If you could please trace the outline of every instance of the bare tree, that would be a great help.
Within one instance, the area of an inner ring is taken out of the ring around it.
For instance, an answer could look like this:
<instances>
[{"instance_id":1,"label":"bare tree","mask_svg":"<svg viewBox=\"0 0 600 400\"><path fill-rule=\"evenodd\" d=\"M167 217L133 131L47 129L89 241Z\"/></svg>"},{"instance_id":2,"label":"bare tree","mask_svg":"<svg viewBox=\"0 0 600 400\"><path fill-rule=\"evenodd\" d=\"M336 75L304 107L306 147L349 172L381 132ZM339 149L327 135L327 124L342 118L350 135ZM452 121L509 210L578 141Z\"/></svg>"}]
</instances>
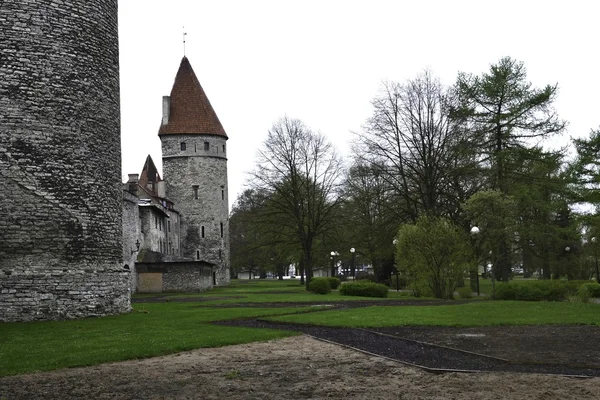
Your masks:
<instances>
[{"instance_id":1,"label":"bare tree","mask_svg":"<svg viewBox=\"0 0 600 400\"><path fill-rule=\"evenodd\" d=\"M255 188L265 190L272 193L267 206L269 220L277 223L273 227L280 235L281 241L287 241L291 244L296 243L302 250L302 260L307 276L306 284L308 288L313 266L313 249L317 237L326 233L333 225L335 210L339 202L338 184L343 171L341 160L332 145L328 143L323 135L312 131L299 120L284 117L275 122L258 154L258 159L252 182Z\"/></svg>"},{"instance_id":2,"label":"bare tree","mask_svg":"<svg viewBox=\"0 0 600 400\"><path fill-rule=\"evenodd\" d=\"M446 216L455 212L454 208L468 197L471 193L462 194L456 191L457 182L460 188L465 188L460 181L466 176L465 171L471 166L469 149L461 145L465 140L459 124L450 119L450 112L454 106L455 100L452 92L444 87L428 70L414 79L402 84L392 82L384 83L381 94L372 101L374 110L371 118L367 121L358 137L353 150L360 163L368 165L385 180L390 191L389 196L395 199L396 210L398 221L415 221L421 213ZM461 197L458 201L455 196Z\"/></svg>"},{"instance_id":3,"label":"bare tree","mask_svg":"<svg viewBox=\"0 0 600 400\"><path fill-rule=\"evenodd\" d=\"M387 185L383 178L370 167L365 165L353 165L349 170L344 183L344 212L345 232L349 247L356 247L358 252L362 257L366 256L373 266L375 275L378 280L388 278L393 268L393 249L392 242L395 236L398 224L394 215L390 211L394 207L390 204L391 200L387 194Z\"/></svg>"}]
</instances>

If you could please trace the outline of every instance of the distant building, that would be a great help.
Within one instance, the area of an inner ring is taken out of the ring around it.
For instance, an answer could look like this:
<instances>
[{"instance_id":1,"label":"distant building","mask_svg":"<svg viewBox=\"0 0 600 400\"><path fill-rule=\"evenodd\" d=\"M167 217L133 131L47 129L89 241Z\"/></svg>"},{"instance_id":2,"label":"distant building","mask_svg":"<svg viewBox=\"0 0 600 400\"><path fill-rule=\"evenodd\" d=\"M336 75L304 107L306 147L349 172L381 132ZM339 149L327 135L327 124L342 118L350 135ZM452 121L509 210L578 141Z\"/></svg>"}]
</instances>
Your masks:
<instances>
[{"instance_id":1,"label":"distant building","mask_svg":"<svg viewBox=\"0 0 600 400\"><path fill-rule=\"evenodd\" d=\"M183 57L170 96L163 97L163 114L159 134L162 144L164 180L160 176L152 159L149 155L140 175L130 173L128 182L124 184L123 219L124 245L124 259L133 270L131 285L137 292L176 291L201 290L230 282L229 267L229 237L226 142L228 138L217 116L193 71L188 59Z\"/></svg>"}]
</instances>

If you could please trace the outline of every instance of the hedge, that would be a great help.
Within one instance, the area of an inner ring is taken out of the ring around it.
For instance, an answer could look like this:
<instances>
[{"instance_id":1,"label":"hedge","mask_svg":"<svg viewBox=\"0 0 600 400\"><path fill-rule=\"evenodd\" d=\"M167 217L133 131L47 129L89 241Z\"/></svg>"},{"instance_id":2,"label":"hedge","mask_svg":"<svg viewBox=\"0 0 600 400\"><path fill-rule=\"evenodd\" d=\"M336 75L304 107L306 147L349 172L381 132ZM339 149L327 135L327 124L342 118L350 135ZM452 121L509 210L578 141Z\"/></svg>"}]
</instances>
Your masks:
<instances>
[{"instance_id":1,"label":"hedge","mask_svg":"<svg viewBox=\"0 0 600 400\"><path fill-rule=\"evenodd\" d=\"M547 301L561 301L565 300L570 296L577 295L579 289L583 284L587 287L591 297L600 297L600 284L587 281L570 281L548 280L541 280L536 281L501 283L496 284L495 298L499 300Z\"/></svg>"},{"instance_id":2,"label":"hedge","mask_svg":"<svg viewBox=\"0 0 600 400\"><path fill-rule=\"evenodd\" d=\"M339 290L341 295L354 296L375 297L379 297L384 298L388 296L389 290L387 286L380 284L374 283L370 281L366 280L360 280L353 282L348 282L341 286Z\"/></svg>"},{"instance_id":3,"label":"hedge","mask_svg":"<svg viewBox=\"0 0 600 400\"><path fill-rule=\"evenodd\" d=\"M317 277L311 279L309 285L309 291L313 293L320 294L327 294L331 293L331 287L330 283L329 278L325 277Z\"/></svg>"}]
</instances>

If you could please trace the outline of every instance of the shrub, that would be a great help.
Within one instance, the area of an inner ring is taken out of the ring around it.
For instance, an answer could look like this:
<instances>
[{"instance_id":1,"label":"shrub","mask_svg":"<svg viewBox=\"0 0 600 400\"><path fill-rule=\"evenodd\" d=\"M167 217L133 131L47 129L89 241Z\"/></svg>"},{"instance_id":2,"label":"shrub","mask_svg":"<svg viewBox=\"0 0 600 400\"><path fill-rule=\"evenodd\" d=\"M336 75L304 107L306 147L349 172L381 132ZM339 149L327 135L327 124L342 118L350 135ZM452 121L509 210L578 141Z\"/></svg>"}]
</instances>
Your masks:
<instances>
[{"instance_id":1,"label":"shrub","mask_svg":"<svg viewBox=\"0 0 600 400\"><path fill-rule=\"evenodd\" d=\"M341 283L341 280L337 277L329 277L328 279L330 284L330 288L333 290L338 289Z\"/></svg>"},{"instance_id":2,"label":"shrub","mask_svg":"<svg viewBox=\"0 0 600 400\"><path fill-rule=\"evenodd\" d=\"M434 297L434 294L432 290L429 286L427 282L423 280L419 281L413 282L411 282L410 287L413 293L413 296L418 297Z\"/></svg>"},{"instance_id":3,"label":"shrub","mask_svg":"<svg viewBox=\"0 0 600 400\"><path fill-rule=\"evenodd\" d=\"M589 300L591 296L590 291L587 285L588 284L584 284L579 287L577 294L578 299L582 302L585 303L589 302Z\"/></svg>"},{"instance_id":4,"label":"shrub","mask_svg":"<svg viewBox=\"0 0 600 400\"><path fill-rule=\"evenodd\" d=\"M423 216L418 219L415 224L405 224L400 226L397 236L398 240L396 246L396 259L400 272L412 282L425 281L432 290L436 298L452 298L455 290L465 268L465 262L470 259L471 251L469 240L464 231L447 219Z\"/></svg>"},{"instance_id":5,"label":"shrub","mask_svg":"<svg viewBox=\"0 0 600 400\"><path fill-rule=\"evenodd\" d=\"M561 301L566 300L569 295L575 294L566 281L557 281L541 280L541 281L498 283L496 285L496 293L495 298L499 300L543 301Z\"/></svg>"},{"instance_id":6,"label":"shrub","mask_svg":"<svg viewBox=\"0 0 600 400\"><path fill-rule=\"evenodd\" d=\"M375 275L374 274L370 274L360 273L362 274L358 274L356 278L358 280L364 280L369 281L375 283L377 283L377 279Z\"/></svg>"},{"instance_id":7,"label":"shrub","mask_svg":"<svg viewBox=\"0 0 600 400\"><path fill-rule=\"evenodd\" d=\"M590 282L582 285L579 287L586 287L589 293L590 297L595 298L600 298L600 284L592 282Z\"/></svg>"},{"instance_id":8,"label":"shrub","mask_svg":"<svg viewBox=\"0 0 600 400\"><path fill-rule=\"evenodd\" d=\"M344 295L353 296L375 297L379 297L383 298L387 297L389 292L389 288L384 285L371 282L367 280L360 280L353 282L348 282L340 287L340 294Z\"/></svg>"},{"instance_id":9,"label":"shrub","mask_svg":"<svg viewBox=\"0 0 600 400\"><path fill-rule=\"evenodd\" d=\"M309 291L313 293L320 294L329 294L331 291L331 287L330 283L329 278L325 277L317 277L311 279L309 285Z\"/></svg>"},{"instance_id":10,"label":"shrub","mask_svg":"<svg viewBox=\"0 0 600 400\"><path fill-rule=\"evenodd\" d=\"M458 291L459 297L462 299L468 299L472 298L472 292L470 287L464 286L458 289Z\"/></svg>"},{"instance_id":11,"label":"shrub","mask_svg":"<svg viewBox=\"0 0 600 400\"><path fill-rule=\"evenodd\" d=\"M516 300L515 287L516 285L512 283L497 283L495 293L495 299L500 300Z\"/></svg>"}]
</instances>

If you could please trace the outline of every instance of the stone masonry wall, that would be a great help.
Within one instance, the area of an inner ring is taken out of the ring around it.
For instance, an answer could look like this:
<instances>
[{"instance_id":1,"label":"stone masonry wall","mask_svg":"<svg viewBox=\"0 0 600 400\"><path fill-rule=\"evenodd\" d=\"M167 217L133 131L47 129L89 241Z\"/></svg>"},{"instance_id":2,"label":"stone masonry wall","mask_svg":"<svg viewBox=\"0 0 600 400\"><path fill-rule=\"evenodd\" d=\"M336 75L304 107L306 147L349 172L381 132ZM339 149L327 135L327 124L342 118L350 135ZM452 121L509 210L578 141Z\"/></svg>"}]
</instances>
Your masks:
<instances>
[{"instance_id":1,"label":"stone masonry wall","mask_svg":"<svg viewBox=\"0 0 600 400\"><path fill-rule=\"evenodd\" d=\"M226 284L230 282L229 270L230 255L229 236L229 220L226 152L222 151L227 142L225 137L214 135L168 135L161 135L163 162L163 176L166 183L166 194L175 204L181 214L182 221L181 234L182 252L184 257L199 259L218 265L215 271L217 284ZM181 151L181 142L186 142L186 151ZM194 195L194 186L198 187L198 199ZM204 150L204 142L209 142L209 150ZM221 238L221 224L223 224L223 234ZM202 237L202 227L204 227L204 237Z\"/></svg>"},{"instance_id":2,"label":"stone masonry wall","mask_svg":"<svg viewBox=\"0 0 600 400\"><path fill-rule=\"evenodd\" d=\"M0 9L0 49L0 179L0 321L71 318L127 312L130 308L129 272L123 269L122 212L117 15L117 0L3 0Z\"/></svg>"},{"instance_id":3,"label":"stone masonry wall","mask_svg":"<svg viewBox=\"0 0 600 400\"><path fill-rule=\"evenodd\" d=\"M205 263L194 261L192 262L169 262L147 263L139 263L137 271L141 274L152 273L162 275L162 292L197 292L207 290L213 288L212 273L212 268Z\"/></svg>"}]
</instances>

